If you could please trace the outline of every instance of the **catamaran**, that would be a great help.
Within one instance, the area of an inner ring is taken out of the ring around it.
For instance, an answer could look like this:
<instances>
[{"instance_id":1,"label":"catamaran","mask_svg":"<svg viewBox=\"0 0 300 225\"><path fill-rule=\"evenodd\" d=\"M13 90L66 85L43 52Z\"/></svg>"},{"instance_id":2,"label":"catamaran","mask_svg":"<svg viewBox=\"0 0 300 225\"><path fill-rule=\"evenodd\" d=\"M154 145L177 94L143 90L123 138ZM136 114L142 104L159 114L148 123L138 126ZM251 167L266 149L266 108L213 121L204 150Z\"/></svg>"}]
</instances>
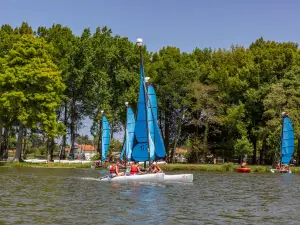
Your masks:
<instances>
[{"instance_id":1,"label":"catamaran","mask_svg":"<svg viewBox=\"0 0 300 225\"><path fill-rule=\"evenodd\" d=\"M135 120L127 116L133 112L127 110L127 114L125 147L122 154L125 154L128 161L144 162L148 161L148 162L160 160L165 158L166 154L164 143L157 122L157 103L156 94L153 86L148 82L150 78L145 78L144 74L144 70L142 50L142 39L138 39L137 44L140 49L140 82L139 95L137 109L137 114L135 123L131 123ZM167 175L163 173L157 173L155 174L147 174L124 176L120 176L112 178L109 176L100 178L101 181L121 182L136 181L159 182L165 181L180 182L193 182L193 174Z\"/></svg>"},{"instance_id":2,"label":"catamaran","mask_svg":"<svg viewBox=\"0 0 300 225\"><path fill-rule=\"evenodd\" d=\"M282 115L282 127L281 132L280 151L281 155L280 158L280 162L277 167L276 169L271 169L272 174L273 173L277 172L282 173L291 173L291 171L288 165L290 162L292 158L294 151L294 132L292 122L287 113L283 112ZM284 168L281 168L283 164Z\"/></svg>"}]
</instances>

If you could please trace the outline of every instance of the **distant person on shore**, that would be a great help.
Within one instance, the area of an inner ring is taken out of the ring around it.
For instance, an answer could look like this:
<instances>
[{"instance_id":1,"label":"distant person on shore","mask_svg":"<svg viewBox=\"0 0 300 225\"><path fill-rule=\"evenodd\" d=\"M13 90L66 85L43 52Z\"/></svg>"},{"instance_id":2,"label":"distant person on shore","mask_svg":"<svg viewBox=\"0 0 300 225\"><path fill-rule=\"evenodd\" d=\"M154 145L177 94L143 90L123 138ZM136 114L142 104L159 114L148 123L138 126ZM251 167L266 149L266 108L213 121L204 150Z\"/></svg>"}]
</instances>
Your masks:
<instances>
[{"instance_id":1,"label":"distant person on shore","mask_svg":"<svg viewBox=\"0 0 300 225\"><path fill-rule=\"evenodd\" d=\"M130 175L131 175L139 174L144 173L140 170L138 162L134 161L130 168Z\"/></svg>"},{"instance_id":2,"label":"distant person on shore","mask_svg":"<svg viewBox=\"0 0 300 225\"><path fill-rule=\"evenodd\" d=\"M244 160L241 165L241 168L246 168L246 162Z\"/></svg>"},{"instance_id":3,"label":"distant person on shore","mask_svg":"<svg viewBox=\"0 0 300 225\"><path fill-rule=\"evenodd\" d=\"M111 177L120 176L124 176L124 173L122 172L120 172L120 164L118 160L116 163L117 164L112 165L110 168L110 175Z\"/></svg>"},{"instance_id":4,"label":"distant person on shore","mask_svg":"<svg viewBox=\"0 0 300 225\"><path fill-rule=\"evenodd\" d=\"M161 168L158 166L156 162L153 162L149 168L148 172L153 173L158 173L162 172Z\"/></svg>"}]
</instances>

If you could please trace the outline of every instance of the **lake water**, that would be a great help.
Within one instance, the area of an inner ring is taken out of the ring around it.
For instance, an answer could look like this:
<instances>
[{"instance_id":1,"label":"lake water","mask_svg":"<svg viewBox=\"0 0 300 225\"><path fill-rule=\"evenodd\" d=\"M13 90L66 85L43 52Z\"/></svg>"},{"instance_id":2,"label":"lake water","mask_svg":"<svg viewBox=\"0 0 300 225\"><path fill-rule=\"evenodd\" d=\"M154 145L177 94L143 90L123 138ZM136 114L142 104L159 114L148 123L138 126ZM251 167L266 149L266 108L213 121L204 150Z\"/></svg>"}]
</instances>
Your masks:
<instances>
[{"instance_id":1,"label":"lake water","mask_svg":"<svg viewBox=\"0 0 300 225\"><path fill-rule=\"evenodd\" d=\"M274 224L300 224L300 176L295 174L275 174L267 173L263 174L213 173L202 173L194 172L194 184L141 184L133 183L129 184L103 183L99 181L100 171L88 169L9 168L0 167L0 224L144 224ZM105 171L101 171L103 176Z\"/></svg>"}]
</instances>

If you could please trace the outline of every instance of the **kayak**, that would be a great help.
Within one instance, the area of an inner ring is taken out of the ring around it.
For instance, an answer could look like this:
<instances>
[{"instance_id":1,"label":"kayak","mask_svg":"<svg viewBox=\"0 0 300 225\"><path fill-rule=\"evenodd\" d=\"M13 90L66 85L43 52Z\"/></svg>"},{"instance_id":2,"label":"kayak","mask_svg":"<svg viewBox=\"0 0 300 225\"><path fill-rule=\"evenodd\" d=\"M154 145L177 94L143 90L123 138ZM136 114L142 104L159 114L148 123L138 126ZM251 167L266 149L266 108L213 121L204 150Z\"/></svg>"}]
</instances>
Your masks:
<instances>
[{"instance_id":1,"label":"kayak","mask_svg":"<svg viewBox=\"0 0 300 225\"><path fill-rule=\"evenodd\" d=\"M166 175L165 173L164 180L166 182L178 182L189 183L193 182L193 174L184 174L170 175Z\"/></svg>"},{"instance_id":2,"label":"kayak","mask_svg":"<svg viewBox=\"0 0 300 225\"><path fill-rule=\"evenodd\" d=\"M128 175L115 177L111 178L110 176L108 176L100 178L100 181L107 182L163 182L165 174L163 173L158 173L154 174L146 174L136 175L132 175L126 176Z\"/></svg>"},{"instance_id":3,"label":"kayak","mask_svg":"<svg viewBox=\"0 0 300 225\"><path fill-rule=\"evenodd\" d=\"M271 169L269 170L273 173L292 173L291 170L279 169L281 170L275 169Z\"/></svg>"},{"instance_id":4,"label":"kayak","mask_svg":"<svg viewBox=\"0 0 300 225\"><path fill-rule=\"evenodd\" d=\"M251 168L236 168L236 172L243 173L250 173L251 172Z\"/></svg>"}]
</instances>

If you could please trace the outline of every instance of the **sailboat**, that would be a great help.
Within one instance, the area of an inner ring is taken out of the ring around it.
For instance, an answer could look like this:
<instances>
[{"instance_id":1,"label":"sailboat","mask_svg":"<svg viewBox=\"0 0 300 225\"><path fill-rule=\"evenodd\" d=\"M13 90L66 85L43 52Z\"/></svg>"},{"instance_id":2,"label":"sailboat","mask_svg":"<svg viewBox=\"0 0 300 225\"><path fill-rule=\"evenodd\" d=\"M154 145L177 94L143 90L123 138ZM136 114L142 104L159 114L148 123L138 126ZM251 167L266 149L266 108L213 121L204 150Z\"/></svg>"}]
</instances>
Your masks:
<instances>
[{"instance_id":1,"label":"sailboat","mask_svg":"<svg viewBox=\"0 0 300 225\"><path fill-rule=\"evenodd\" d=\"M157 122L157 103L155 91L152 85L148 83L148 79L145 78L144 74L144 70L142 50L142 39L138 39L137 43L140 48L140 82L139 95L137 109L137 113L133 136L132 148L129 148L131 152L127 156L130 161L143 162L149 161L148 162L160 160L165 158L166 154L164 143ZM193 178L193 174L170 175L166 175L163 173L158 173L154 174L148 174L125 176L120 176L112 178L106 177L99 180L104 181L115 181L119 182L126 181L148 181L152 182L175 181L192 182Z\"/></svg>"},{"instance_id":2,"label":"sailboat","mask_svg":"<svg viewBox=\"0 0 300 225\"><path fill-rule=\"evenodd\" d=\"M291 173L291 171L288 165L290 162L292 158L294 151L294 132L292 122L287 113L283 112L282 115L282 127L281 131L280 150L281 155L280 158L280 162L277 167L276 169L271 169L272 174L273 173L277 172L284 173ZM285 165L285 168L281 168L282 165Z\"/></svg>"}]
</instances>

